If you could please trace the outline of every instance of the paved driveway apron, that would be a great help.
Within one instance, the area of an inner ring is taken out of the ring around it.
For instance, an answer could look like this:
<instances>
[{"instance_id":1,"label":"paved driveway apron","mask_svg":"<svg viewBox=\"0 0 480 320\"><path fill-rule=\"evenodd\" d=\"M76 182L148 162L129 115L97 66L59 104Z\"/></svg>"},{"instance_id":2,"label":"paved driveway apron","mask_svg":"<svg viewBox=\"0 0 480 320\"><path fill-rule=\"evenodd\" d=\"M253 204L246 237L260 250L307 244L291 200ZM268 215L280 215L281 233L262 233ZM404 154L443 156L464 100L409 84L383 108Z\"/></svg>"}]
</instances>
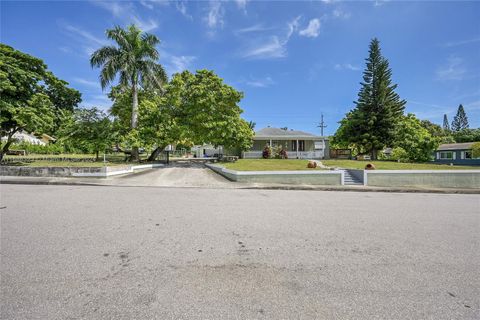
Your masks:
<instances>
[{"instance_id":1,"label":"paved driveway apron","mask_svg":"<svg viewBox=\"0 0 480 320\"><path fill-rule=\"evenodd\" d=\"M140 172L134 174L110 178L115 185L141 186L196 187L229 188L234 188L239 186L234 183L229 181L206 167L203 163L185 162L175 162L164 168L153 169Z\"/></svg>"}]
</instances>

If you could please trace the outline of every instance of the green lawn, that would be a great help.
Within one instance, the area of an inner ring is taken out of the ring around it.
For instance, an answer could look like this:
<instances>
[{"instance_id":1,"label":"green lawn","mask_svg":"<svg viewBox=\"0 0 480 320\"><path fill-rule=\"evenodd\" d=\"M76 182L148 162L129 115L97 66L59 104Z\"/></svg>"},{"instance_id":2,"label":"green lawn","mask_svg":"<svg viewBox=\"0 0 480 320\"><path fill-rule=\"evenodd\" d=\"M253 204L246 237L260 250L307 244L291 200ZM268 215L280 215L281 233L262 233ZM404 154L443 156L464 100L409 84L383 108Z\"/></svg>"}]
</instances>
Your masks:
<instances>
[{"instance_id":1,"label":"green lawn","mask_svg":"<svg viewBox=\"0 0 480 320\"><path fill-rule=\"evenodd\" d=\"M401 163L385 161L367 161L345 160L322 160L323 164L330 167L336 167L348 169L363 169L367 163L373 163L378 170L458 170L473 169L480 170L480 166L453 166L428 163ZM315 170L313 169L308 169L307 166L308 160L288 159L289 160L277 159L240 159L234 163L226 163L221 165L229 169L241 171L270 171L293 170Z\"/></svg>"},{"instance_id":2,"label":"green lawn","mask_svg":"<svg viewBox=\"0 0 480 320\"><path fill-rule=\"evenodd\" d=\"M98 162L94 162L95 155L91 154L64 154L54 155L32 154L24 156L5 156L9 161L2 163L2 165L38 167L99 167L106 166L135 165L140 163L125 162L125 156L121 153L113 154L106 155L106 163L103 162L103 155L100 156ZM143 154L139 156L144 162L149 154ZM145 162L141 163L145 165Z\"/></svg>"},{"instance_id":3,"label":"green lawn","mask_svg":"<svg viewBox=\"0 0 480 320\"><path fill-rule=\"evenodd\" d=\"M78 161L72 162L74 161L58 161L38 160L40 161L24 162L17 162L5 164L5 165L16 166L39 167L93 167L114 166L118 166L123 164L121 163L113 163L109 162L105 163L101 162L96 162L88 161L90 162L81 161L83 162ZM127 163L122 163L125 164Z\"/></svg>"},{"instance_id":4,"label":"green lawn","mask_svg":"<svg viewBox=\"0 0 480 320\"><path fill-rule=\"evenodd\" d=\"M233 163L222 163L223 166L229 169L240 171L271 171L294 170L322 170L318 168L316 169L311 169L307 168L308 160L290 159L240 159Z\"/></svg>"},{"instance_id":5,"label":"green lawn","mask_svg":"<svg viewBox=\"0 0 480 320\"><path fill-rule=\"evenodd\" d=\"M339 167L349 169L364 169L367 163L373 163L377 170L456 170L475 169L480 170L480 166L452 166L443 164L425 163L401 163L390 161L368 161L346 160L323 160L322 163L327 166L332 167Z\"/></svg>"}]
</instances>

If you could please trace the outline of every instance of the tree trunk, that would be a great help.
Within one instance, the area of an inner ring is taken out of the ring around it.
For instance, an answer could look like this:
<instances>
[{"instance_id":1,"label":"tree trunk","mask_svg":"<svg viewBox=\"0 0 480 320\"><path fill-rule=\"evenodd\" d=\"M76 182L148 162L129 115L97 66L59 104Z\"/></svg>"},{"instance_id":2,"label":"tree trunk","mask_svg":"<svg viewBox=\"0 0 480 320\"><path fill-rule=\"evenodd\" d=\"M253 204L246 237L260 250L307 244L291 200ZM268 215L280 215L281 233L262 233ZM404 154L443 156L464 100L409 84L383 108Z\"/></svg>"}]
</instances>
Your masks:
<instances>
[{"instance_id":1,"label":"tree trunk","mask_svg":"<svg viewBox=\"0 0 480 320\"><path fill-rule=\"evenodd\" d=\"M15 129L8 134L7 137L7 141L3 147L1 148L0 153L0 161L2 161L4 156L8 151L10 146L13 142L13 136L19 129L20 128L16 129Z\"/></svg>"},{"instance_id":2,"label":"tree trunk","mask_svg":"<svg viewBox=\"0 0 480 320\"><path fill-rule=\"evenodd\" d=\"M148 156L148 161L155 161L155 160L159 155L162 151L163 150L164 150L166 146L160 146L153 150L153 151L149 157Z\"/></svg>"},{"instance_id":3,"label":"tree trunk","mask_svg":"<svg viewBox=\"0 0 480 320\"><path fill-rule=\"evenodd\" d=\"M132 90L133 98L132 107L131 128L132 130L137 128L138 122L138 94L136 85L134 82ZM132 147L131 157L131 161L139 161L139 148L137 147Z\"/></svg>"},{"instance_id":4,"label":"tree trunk","mask_svg":"<svg viewBox=\"0 0 480 320\"><path fill-rule=\"evenodd\" d=\"M377 158L377 151L374 147L371 151L371 160L376 160Z\"/></svg>"},{"instance_id":5,"label":"tree trunk","mask_svg":"<svg viewBox=\"0 0 480 320\"><path fill-rule=\"evenodd\" d=\"M95 162L98 162L99 158L99 152L97 149L96 154Z\"/></svg>"}]
</instances>

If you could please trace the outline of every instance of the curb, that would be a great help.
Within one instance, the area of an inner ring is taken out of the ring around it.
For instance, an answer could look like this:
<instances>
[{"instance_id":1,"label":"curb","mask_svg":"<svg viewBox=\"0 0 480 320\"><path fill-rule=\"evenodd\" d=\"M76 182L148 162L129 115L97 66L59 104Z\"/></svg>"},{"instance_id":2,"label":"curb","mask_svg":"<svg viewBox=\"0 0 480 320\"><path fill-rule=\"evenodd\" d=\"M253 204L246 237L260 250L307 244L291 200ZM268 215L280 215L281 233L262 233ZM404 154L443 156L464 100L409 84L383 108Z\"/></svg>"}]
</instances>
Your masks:
<instances>
[{"instance_id":1,"label":"curb","mask_svg":"<svg viewBox=\"0 0 480 320\"><path fill-rule=\"evenodd\" d=\"M338 186L334 187L330 186L300 185L240 185L236 188L231 189L258 190L275 190L320 191L364 192L402 193L426 193L449 194L480 194L480 189L431 189L409 188L388 188L366 187L362 186L356 187ZM5 185L9 184L16 185L70 185L87 186L110 187L140 187L171 188L173 187L161 186L138 186L107 184L102 182L106 181L98 177L99 183L95 183L92 181L75 181L76 178L69 178L72 180L58 180L42 178L32 179L33 178L21 179L6 179L3 175L0 180L0 185ZM192 188L192 186L180 186L172 188ZM91 177L89 180L93 180Z\"/></svg>"}]
</instances>

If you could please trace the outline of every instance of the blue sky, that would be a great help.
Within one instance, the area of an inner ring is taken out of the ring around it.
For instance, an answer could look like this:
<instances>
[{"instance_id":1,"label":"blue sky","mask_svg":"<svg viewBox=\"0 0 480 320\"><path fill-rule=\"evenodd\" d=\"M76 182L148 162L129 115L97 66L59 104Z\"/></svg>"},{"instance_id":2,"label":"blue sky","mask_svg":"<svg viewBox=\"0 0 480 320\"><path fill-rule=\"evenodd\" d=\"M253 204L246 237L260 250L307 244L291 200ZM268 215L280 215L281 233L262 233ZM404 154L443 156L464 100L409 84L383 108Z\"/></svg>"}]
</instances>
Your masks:
<instances>
[{"instance_id":1,"label":"blue sky","mask_svg":"<svg viewBox=\"0 0 480 320\"><path fill-rule=\"evenodd\" d=\"M338 122L352 106L358 91L370 39L379 37L383 53L389 59L400 96L407 101L407 111L440 124L445 113L452 119L460 102L464 105L471 127L480 127L480 2L442 1L415 2L373 1L341 2L332 0L293 2L240 0L227 2L209 1L186 2L148 1L53 1L47 2L1 1L1 42L43 59L54 73L82 92L85 106L97 106L108 108L110 102L98 84L98 71L89 66L89 53L108 43L104 35L105 29L118 25L125 26L134 22L146 31L156 34L162 41L160 46L161 62L171 74L182 70L213 69L229 84L246 94L241 103L245 119L257 122L257 129L270 125L319 133L317 126L322 112L327 123L326 134L333 134L338 126Z\"/></svg>"}]
</instances>

